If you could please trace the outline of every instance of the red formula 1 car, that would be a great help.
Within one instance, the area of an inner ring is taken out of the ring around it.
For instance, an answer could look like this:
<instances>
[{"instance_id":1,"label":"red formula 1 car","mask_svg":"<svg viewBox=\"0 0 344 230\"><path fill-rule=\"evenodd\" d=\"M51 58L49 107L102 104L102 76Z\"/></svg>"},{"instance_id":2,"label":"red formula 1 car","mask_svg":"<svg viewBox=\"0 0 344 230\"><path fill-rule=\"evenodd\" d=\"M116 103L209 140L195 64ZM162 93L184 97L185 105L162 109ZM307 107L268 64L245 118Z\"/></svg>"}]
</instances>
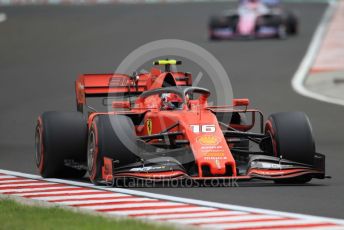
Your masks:
<instances>
[{"instance_id":1,"label":"red formula 1 car","mask_svg":"<svg viewBox=\"0 0 344 230\"><path fill-rule=\"evenodd\" d=\"M309 121L305 114L300 112L292 112L272 114L263 126L263 115L259 110L247 108L249 104L249 99L233 99L233 106L208 106L207 102L210 92L206 89L192 86L191 73L171 72L169 66L180 62L173 60L162 60L154 63L167 66L164 72L154 68L148 73L131 76L120 74L88 74L80 76L76 82L77 112L46 112L39 116L36 131L36 163L42 177L83 177L87 170L91 182L96 184L111 180L128 178L150 180L190 179L196 181L235 179L266 179L285 183L305 183L314 178L325 179L325 156L316 152ZM87 103L95 98L100 98L102 104L111 106L111 111L98 112ZM257 126L260 131L252 132Z\"/></svg>"}]
</instances>

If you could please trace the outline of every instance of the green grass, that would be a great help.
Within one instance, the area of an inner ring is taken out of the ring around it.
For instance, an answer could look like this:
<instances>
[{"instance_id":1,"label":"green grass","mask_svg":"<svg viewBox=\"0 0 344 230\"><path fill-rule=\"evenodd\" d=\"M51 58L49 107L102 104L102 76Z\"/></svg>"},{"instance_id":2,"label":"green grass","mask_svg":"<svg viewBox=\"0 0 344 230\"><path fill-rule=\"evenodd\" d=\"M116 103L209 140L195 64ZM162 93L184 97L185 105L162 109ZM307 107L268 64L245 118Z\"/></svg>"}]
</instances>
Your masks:
<instances>
[{"instance_id":1,"label":"green grass","mask_svg":"<svg viewBox=\"0 0 344 230\"><path fill-rule=\"evenodd\" d=\"M143 222L138 220L126 219L120 219L110 218L75 212L57 207L46 207L26 205L19 203L9 199L0 199L0 229L7 229L11 230L20 229L30 230L47 229L62 229L66 230L71 229L98 229L96 230L110 229L114 230L118 229L129 230L133 229L148 230L163 230L174 229L171 227L167 227Z\"/></svg>"}]
</instances>

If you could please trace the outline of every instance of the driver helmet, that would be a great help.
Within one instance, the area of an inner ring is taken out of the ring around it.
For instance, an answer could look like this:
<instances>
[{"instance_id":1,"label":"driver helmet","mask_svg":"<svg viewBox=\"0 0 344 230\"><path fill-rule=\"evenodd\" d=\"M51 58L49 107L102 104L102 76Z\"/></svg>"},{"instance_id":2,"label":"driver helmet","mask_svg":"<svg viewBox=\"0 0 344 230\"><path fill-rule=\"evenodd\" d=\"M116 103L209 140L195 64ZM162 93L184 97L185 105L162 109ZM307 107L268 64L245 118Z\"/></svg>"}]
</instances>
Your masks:
<instances>
[{"instance_id":1,"label":"driver helmet","mask_svg":"<svg viewBox=\"0 0 344 230\"><path fill-rule=\"evenodd\" d=\"M182 104L182 100L181 97L176 94L172 93L163 93L161 96L162 101L162 105L163 109L167 110L171 110L175 109L180 108Z\"/></svg>"},{"instance_id":2,"label":"driver helmet","mask_svg":"<svg viewBox=\"0 0 344 230\"><path fill-rule=\"evenodd\" d=\"M259 0L248 0L247 3L250 4L259 4L262 2Z\"/></svg>"}]
</instances>

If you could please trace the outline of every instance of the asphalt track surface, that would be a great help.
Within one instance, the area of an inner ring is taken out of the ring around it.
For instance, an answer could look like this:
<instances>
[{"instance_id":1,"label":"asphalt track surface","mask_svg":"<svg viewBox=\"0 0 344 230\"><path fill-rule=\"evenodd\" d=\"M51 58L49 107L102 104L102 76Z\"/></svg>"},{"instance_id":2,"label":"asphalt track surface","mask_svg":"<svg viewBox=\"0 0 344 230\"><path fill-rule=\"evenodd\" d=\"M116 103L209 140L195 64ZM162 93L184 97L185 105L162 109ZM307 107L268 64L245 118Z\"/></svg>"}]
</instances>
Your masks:
<instances>
[{"instance_id":1,"label":"asphalt track surface","mask_svg":"<svg viewBox=\"0 0 344 230\"><path fill-rule=\"evenodd\" d=\"M310 184L302 186L277 186L272 183L239 184L239 188L146 188L141 190L177 196L232 204L340 218L344 218L344 173L343 164L344 134L344 108L303 97L293 92L290 81L304 55L316 27L327 5L314 3L300 4L289 4L288 7L296 9L301 17L301 32L299 36L290 38L284 41L272 40L257 41L209 42L206 38L206 25L208 16L229 7L228 3L192 3L186 4L120 5L78 6L48 6L4 7L0 10L7 14L8 20L0 24L0 102L1 108L0 131L0 168L30 173L37 173L34 164L34 129L36 117L43 111L51 110L74 111L74 87L73 82L78 74L85 73L112 72L126 55L139 46L154 40L168 38L177 38L193 42L205 48L216 56L229 73L236 97L250 97L253 106L259 108L266 114L281 111L305 111L309 116L312 123L318 151L327 154L327 172L334 178L330 180L313 180Z\"/></svg>"}]
</instances>

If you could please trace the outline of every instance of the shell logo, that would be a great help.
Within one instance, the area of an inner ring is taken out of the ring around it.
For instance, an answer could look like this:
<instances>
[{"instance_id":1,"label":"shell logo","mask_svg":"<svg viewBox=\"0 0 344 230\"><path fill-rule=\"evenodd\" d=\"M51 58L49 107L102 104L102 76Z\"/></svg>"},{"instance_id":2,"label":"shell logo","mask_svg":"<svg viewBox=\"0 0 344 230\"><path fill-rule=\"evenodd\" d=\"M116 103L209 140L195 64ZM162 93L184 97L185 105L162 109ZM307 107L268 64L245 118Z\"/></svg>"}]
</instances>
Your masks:
<instances>
[{"instance_id":1,"label":"shell logo","mask_svg":"<svg viewBox=\"0 0 344 230\"><path fill-rule=\"evenodd\" d=\"M217 145L220 141L221 140L217 137L212 135L204 135L199 137L198 136L197 141L202 145Z\"/></svg>"}]
</instances>

